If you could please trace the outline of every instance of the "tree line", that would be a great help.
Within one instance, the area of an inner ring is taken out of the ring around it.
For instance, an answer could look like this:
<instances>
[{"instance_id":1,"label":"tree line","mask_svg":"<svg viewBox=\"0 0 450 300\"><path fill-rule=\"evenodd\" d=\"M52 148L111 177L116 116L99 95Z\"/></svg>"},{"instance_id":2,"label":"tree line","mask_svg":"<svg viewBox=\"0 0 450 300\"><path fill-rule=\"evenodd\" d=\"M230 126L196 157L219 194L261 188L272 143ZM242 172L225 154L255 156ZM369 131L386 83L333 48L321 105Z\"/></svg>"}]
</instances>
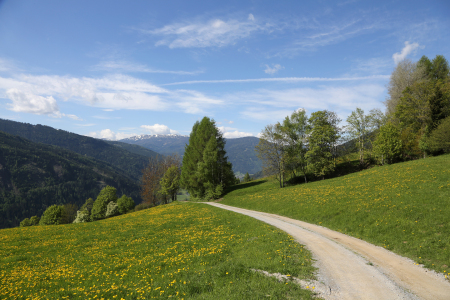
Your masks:
<instances>
[{"instance_id":1,"label":"tree line","mask_svg":"<svg viewBox=\"0 0 450 300\"><path fill-rule=\"evenodd\" d=\"M346 142L354 144L358 153L360 167L364 167L367 159L376 161L382 164L450 152L450 87L449 64L443 56L438 55L431 61L425 55L416 63L406 60L399 63L392 73L388 87L389 98L385 101L386 113L374 108L367 115L362 108L356 108L346 120L347 126L339 127L341 121L335 112L326 110L314 112L308 117L303 108L295 111L281 122L269 125L261 132L260 143L255 147L258 157L262 160L264 175L275 175L281 188L285 185L286 175L290 173L295 177L300 174L306 183L311 175L322 178L334 171L339 151L346 147Z\"/></svg>"}]
</instances>

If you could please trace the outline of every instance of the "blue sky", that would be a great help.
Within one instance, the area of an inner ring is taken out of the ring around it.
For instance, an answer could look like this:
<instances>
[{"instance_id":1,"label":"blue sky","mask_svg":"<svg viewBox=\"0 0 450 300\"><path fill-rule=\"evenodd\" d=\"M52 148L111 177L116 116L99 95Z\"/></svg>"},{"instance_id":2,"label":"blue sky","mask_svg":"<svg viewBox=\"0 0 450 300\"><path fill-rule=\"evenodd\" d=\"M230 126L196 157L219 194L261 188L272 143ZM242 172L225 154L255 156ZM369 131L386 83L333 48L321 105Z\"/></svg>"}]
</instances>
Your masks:
<instances>
[{"instance_id":1,"label":"blue sky","mask_svg":"<svg viewBox=\"0 0 450 300\"><path fill-rule=\"evenodd\" d=\"M130 1L56 1L0 0L0 118L35 124L42 124L72 132L101 138L118 139L140 134L189 134L193 124L204 116L214 118L226 137L257 136L266 125L279 121L298 108L304 108L308 113L325 109L335 111L344 120L357 106L367 111L374 108L384 109L387 81L396 64L403 59L418 60L424 54L431 59L440 54L450 59L450 2L442 0L418 1Z\"/></svg>"}]
</instances>

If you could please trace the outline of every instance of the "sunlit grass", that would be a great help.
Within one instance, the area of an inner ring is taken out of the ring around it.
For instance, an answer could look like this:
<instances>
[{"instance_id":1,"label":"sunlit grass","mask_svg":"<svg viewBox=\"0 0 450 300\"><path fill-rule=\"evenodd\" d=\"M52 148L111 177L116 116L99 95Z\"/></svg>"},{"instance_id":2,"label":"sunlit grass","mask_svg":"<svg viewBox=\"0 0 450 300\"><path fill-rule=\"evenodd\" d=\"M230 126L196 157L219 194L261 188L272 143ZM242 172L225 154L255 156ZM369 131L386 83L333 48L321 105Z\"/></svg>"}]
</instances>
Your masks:
<instances>
[{"instance_id":1,"label":"sunlit grass","mask_svg":"<svg viewBox=\"0 0 450 300\"><path fill-rule=\"evenodd\" d=\"M0 230L0 299L143 299L172 297L182 299L258 299L270 297L277 299L283 298L310 299L311 293L294 284L278 281L251 271L252 268L292 275L302 278L313 278L310 253L286 234L252 218L198 203L173 203L97 222L54 226L40 226Z\"/></svg>"},{"instance_id":2,"label":"sunlit grass","mask_svg":"<svg viewBox=\"0 0 450 300\"><path fill-rule=\"evenodd\" d=\"M450 155L441 156L385 166L376 167L341 177L278 189L278 182L272 180L251 182L243 185L226 195L222 203L245 208L274 213L317 224L366 240L408 257L429 268L450 276Z\"/></svg>"}]
</instances>

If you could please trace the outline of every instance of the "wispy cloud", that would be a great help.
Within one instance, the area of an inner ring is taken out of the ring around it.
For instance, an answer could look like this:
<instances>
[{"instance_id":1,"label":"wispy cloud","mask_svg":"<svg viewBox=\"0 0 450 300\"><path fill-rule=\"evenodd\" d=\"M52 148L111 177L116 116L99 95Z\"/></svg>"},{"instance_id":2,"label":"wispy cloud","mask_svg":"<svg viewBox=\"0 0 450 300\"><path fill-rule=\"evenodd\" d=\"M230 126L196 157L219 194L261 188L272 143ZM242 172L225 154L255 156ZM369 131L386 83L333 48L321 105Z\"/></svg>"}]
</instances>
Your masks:
<instances>
[{"instance_id":1,"label":"wispy cloud","mask_svg":"<svg viewBox=\"0 0 450 300\"><path fill-rule=\"evenodd\" d=\"M194 114L205 113L210 108L222 105L223 101L212 98L198 91L185 89L173 90L168 90L150 83L144 80L119 74L99 78L48 76L49 75L39 76L21 74L13 78L0 77L0 98L4 93L4 97L10 99L12 103L7 104L9 109L14 111L58 116L59 112L57 101L72 101L91 106L101 108L106 111L110 111L122 109L131 110L151 110L155 111L176 110ZM71 118L75 117L66 115Z\"/></svg>"},{"instance_id":2,"label":"wispy cloud","mask_svg":"<svg viewBox=\"0 0 450 300\"><path fill-rule=\"evenodd\" d=\"M163 86L178 85L188 84L211 83L238 83L261 82L285 82L289 83L302 82L321 82L344 81L349 81L372 80L385 80L390 78L390 75L373 75L371 76L349 77L323 78L324 77L294 77L272 78L266 78L244 79L235 79L213 80L200 80L186 81L163 84Z\"/></svg>"},{"instance_id":3,"label":"wispy cloud","mask_svg":"<svg viewBox=\"0 0 450 300\"><path fill-rule=\"evenodd\" d=\"M283 67L279 64L275 64L274 66L273 64L273 67L268 66L270 65L265 65L266 67L267 68L263 71L267 74L271 74L272 75L278 72L280 70L285 68Z\"/></svg>"},{"instance_id":4,"label":"wispy cloud","mask_svg":"<svg viewBox=\"0 0 450 300\"><path fill-rule=\"evenodd\" d=\"M225 20L218 18L205 21L189 21L182 23L176 23L164 26L164 27L152 30L140 30L144 33L156 36L162 36L162 39L155 43L156 46L167 46L170 48L190 48L219 47L226 46L234 43L238 40L247 37L256 32L267 30L272 26L268 24L259 24L255 19L254 15L251 14L244 20L231 19Z\"/></svg>"},{"instance_id":5,"label":"wispy cloud","mask_svg":"<svg viewBox=\"0 0 450 300\"><path fill-rule=\"evenodd\" d=\"M405 47L403 48L401 52L394 53L392 57L395 63L396 64L405 59L408 55L419 47L419 45L418 43L414 43L410 44L409 41L406 41L405 43Z\"/></svg>"},{"instance_id":6,"label":"wispy cloud","mask_svg":"<svg viewBox=\"0 0 450 300\"><path fill-rule=\"evenodd\" d=\"M127 61L113 60L103 61L96 65L91 69L96 70L101 70L119 72L130 72L153 73L167 74L186 75L194 75L199 74L205 71L186 71L174 70L176 71L168 70L162 70L154 69L150 68L145 65L131 62Z\"/></svg>"}]
</instances>

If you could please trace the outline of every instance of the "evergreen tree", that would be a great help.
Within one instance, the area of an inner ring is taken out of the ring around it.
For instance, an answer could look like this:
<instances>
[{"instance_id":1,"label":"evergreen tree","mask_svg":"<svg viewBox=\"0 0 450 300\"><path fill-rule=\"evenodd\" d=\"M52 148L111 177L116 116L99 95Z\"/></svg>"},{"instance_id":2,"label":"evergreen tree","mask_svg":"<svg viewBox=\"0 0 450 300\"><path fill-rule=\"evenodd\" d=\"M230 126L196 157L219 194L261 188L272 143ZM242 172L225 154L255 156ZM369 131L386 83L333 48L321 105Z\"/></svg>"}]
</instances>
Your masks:
<instances>
[{"instance_id":1,"label":"evergreen tree","mask_svg":"<svg viewBox=\"0 0 450 300\"><path fill-rule=\"evenodd\" d=\"M244 183L249 182L251 181L250 174L249 176L248 171L244 176L243 181Z\"/></svg>"},{"instance_id":2,"label":"evergreen tree","mask_svg":"<svg viewBox=\"0 0 450 300\"><path fill-rule=\"evenodd\" d=\"M218 198L225 187L234 184L234 176L231 164L227 160L225 148L225 142L214 121L205 116L201 121L194 124L189 141L189 145L186 144L181 175L181 183L189 192L192 197L197 198Z\"/></svg>"}]
</instances>

